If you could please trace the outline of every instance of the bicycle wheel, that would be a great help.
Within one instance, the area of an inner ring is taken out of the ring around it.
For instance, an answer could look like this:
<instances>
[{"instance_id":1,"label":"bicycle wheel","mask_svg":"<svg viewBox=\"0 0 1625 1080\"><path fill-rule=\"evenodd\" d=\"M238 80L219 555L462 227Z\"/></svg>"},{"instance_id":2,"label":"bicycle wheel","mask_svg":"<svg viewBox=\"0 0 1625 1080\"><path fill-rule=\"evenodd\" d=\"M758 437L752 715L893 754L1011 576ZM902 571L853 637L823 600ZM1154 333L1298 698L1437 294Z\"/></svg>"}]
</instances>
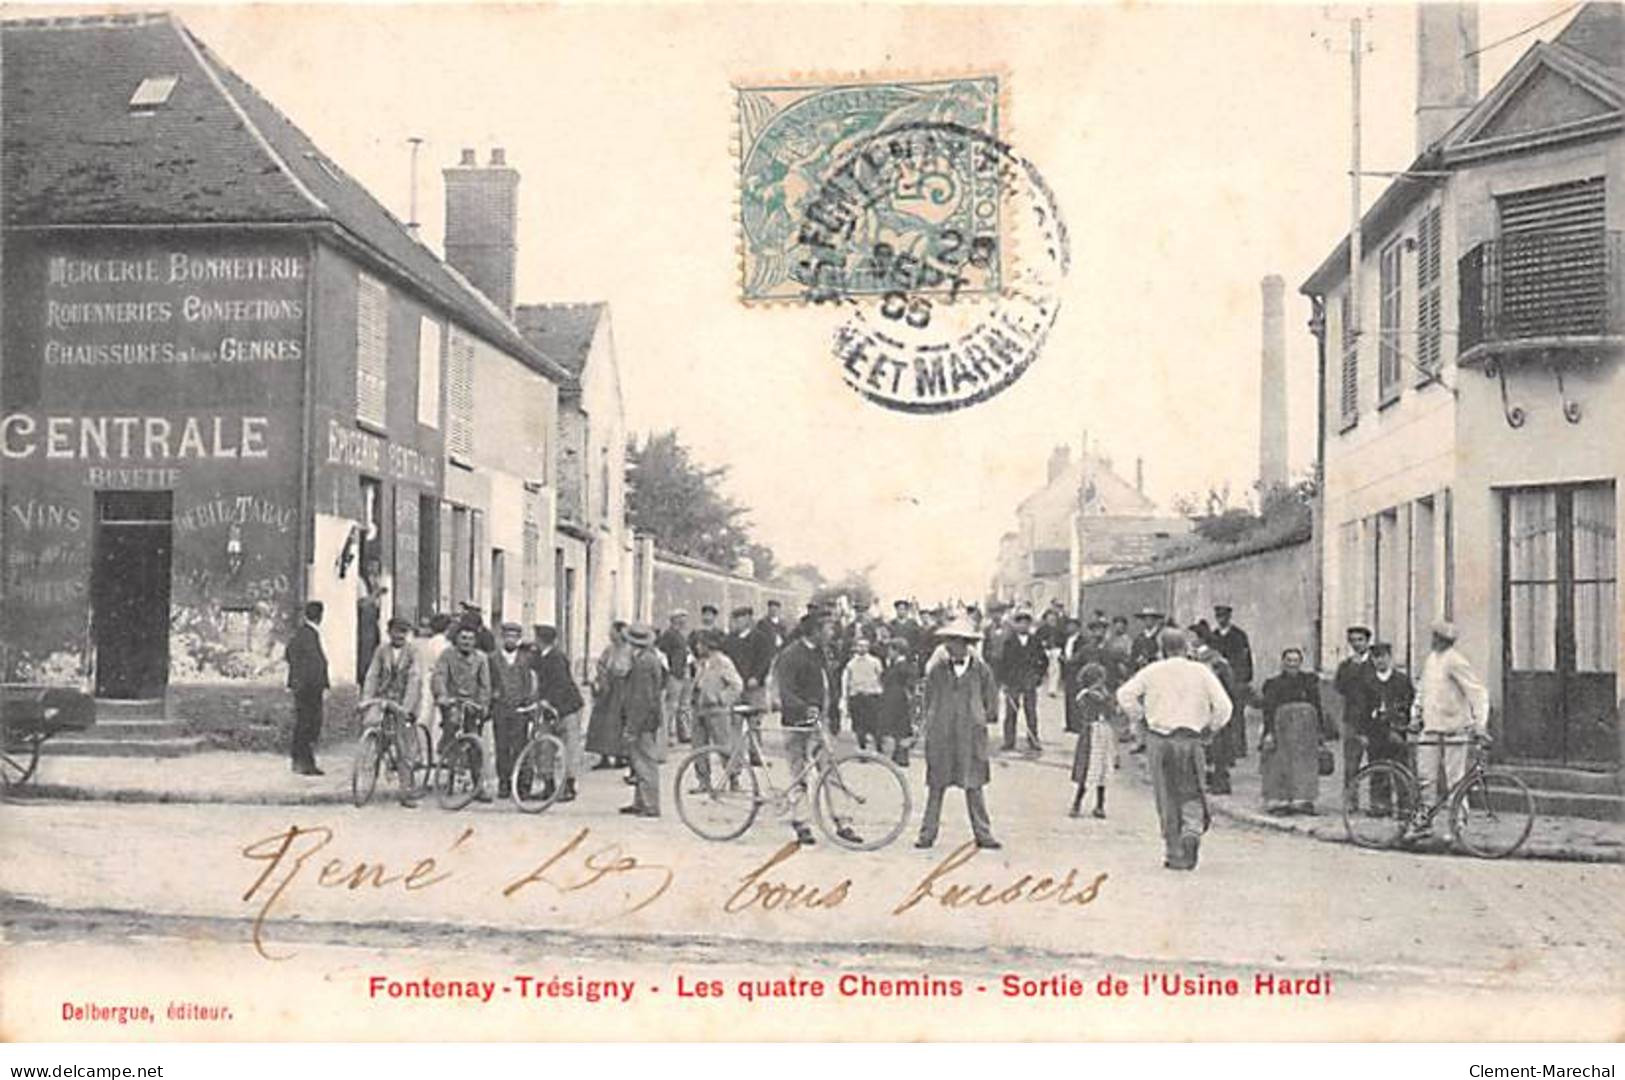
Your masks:
<instances>
[{"instance_id":1,"label":"bicycle wheel","mask_svg":"<svg viewBox=\"0 0 1625 1080\"><path fill-rule=\"evenodd\" d=\"M907 781L901 770L886 758L867 751L858 751L835 758L823 768L814 791L814 816L821 830L834 844L853 850L874 850L892 843L906 829L911 809L911 797Z\"/></svg>"},{"instance_id":2,"label":"bicycle wheel","mask_svg":"<svg viewBox=\"0 0 1625 1080\"><path fill-rule=\"evenodd\" d=\"M1534 799L1527 785L1516 776L1497 772L1485 772L1474 777L1455 793L1451 801L1450 827L1453 838L1463 849L1476 856L1484 858L1502 858L1518 850L1530 835L1534 819Z\"/></svg>"},{"instance_id":3,"label":"bicycle wheel","mask_svg":"<svg viewBox=\"0 0 1625 1080\"><path fill-rule=\"evenodd\" d=\"M515 763L511 779L511 795L516 806L523 812L538 813L546 810L555 802L563 786L565 778L565 746L559 738L550 734L542 734L525 746Z\"/></svg>"},{"instance_id":4,"label":"bicycle wheel","mask_svg":"<svg viewBox=\"0 0 1625 1080\"><path fill-rule=\"evenodd\" d=\"M694 751L683 760L676 772L674 797L680 818L696 834L708 840L725 841L737 838L749 829L760 810L759 783L754 770L719 747L711 746Z\"/></svg>"},{"instance_id":5,"label":"bicycle wheel","mask_svg":"<svg viewBox=\"0 0 1625 1080\"><path fill-rule=\"evenodd\" d=\"M352 801L357 808L362 807L369 801L376 789L383 755L382 737L378 729L367 729L361 735L353 758L351 779Z\"/></svg>"},{"instance_id":6,"label":"bicycle wheel","mask_svg":"<svg viewBox=\"0 0 1625 1080\"><path fill-rule=\"evenodd\" d=\"M434 776L433 769L430 734L428 728L419 722L401 726L398 737L406 742L404 747L397 749L406 749L410 758L403 763L402 781L406 786L406 793L412 798L421 797L430 787Z\"/></svg>"},{"instance_id":7,"label":"bicycle wheel","mask_svg":"<svg viewBox=\"0 0 1625 1080\"><path fill-rule=\"evenodd\" d=\"M14 735L0 731L0 779L6 787L24 785L31 779L37 768L40 756L40 749L45 737L36 735Z\"/></svg>"},{"instance_id":8,"label":"bicycle wheel","mask_svg":"<svg viewBox=\"0 0 1625 1080\"><path fill-rule=\"evenodd\" d=\"M1357 846L1370 849L1382 849L1396 847L1419 803L1419 794L1415 778L1403 765L1389 761L1376 761L1358 770L1344 791L1343 818L1348 837Z\"/></svg>"},{"instance_id":9,"label":"bicycle wheel","mask_svg":"<svg viewBox=\"0 0 1625 1080\"><path fill-rule=\"evenodd\" d=\"M456 736L442 755L438 773L439 791L438 798L442 807L449 810L459 810L467 806L475 797L479 787L483 757L482 748L477 738L466 734Z\"/></svg>"}]
</instances>

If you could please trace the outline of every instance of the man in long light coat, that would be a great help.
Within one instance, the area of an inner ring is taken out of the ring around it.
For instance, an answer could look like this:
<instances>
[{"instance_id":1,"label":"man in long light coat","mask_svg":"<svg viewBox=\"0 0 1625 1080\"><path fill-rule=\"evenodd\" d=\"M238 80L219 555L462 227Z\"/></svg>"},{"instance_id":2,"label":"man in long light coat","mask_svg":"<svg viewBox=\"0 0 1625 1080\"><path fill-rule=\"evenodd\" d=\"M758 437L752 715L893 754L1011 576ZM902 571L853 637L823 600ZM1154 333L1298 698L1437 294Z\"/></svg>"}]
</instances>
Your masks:
<instances>
[{"instance_id":1,"label":"man in long light coat","mask_svg":"<svg viewBox=\"0 0 1625 1080\"><path fill-rule=\"evenodd\" d=\"M937 635L944 640L945 655L926 673L923 714L928 795L916 848L931 848L937 837L946 788L962 786L975 842L978 848L996 849L1002 846L993 836L983 791L990 778L987 726L998 718L999 687L991 667L970 648L982 636L966 622L958 621L939 630Z\"/></svg>"}]
</instances>

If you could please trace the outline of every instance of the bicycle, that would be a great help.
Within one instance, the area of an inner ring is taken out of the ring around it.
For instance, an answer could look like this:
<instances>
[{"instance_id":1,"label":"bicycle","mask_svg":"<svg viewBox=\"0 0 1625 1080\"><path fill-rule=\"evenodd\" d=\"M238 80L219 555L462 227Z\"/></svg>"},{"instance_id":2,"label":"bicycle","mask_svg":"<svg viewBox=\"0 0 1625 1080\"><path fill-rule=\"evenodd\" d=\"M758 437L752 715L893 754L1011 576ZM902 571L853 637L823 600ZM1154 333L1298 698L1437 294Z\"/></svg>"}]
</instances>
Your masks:
<instances>
[{"instance_id":1,"label":"bicycle","mask_svg":"<svg viewBox=\"0 0 1625 1080\"><path fill-rule=\"evenodd\" d=\"M387 763L400 788L402 801L410 801L422 795L429 785L432 765L429 733L426 726L411 719L409 714L396 703L385 698L370 698L359 701L356 708L363 729L358 741L351 772L352 801L357 808L364 806L375 792L382 767ZM374 708L381 709L383 714L377 726L364 724L365 713Z\"/></svg>"},{"instance_id":2,"label":"bicycle","mask_svg":"<svg viewBox=\"0 0 1625 1080\"><path fill-rule=\"evenodd\" d=\"M488 715L487 710L473 701L457 700L449 707L452 717L444 722L439 765L436 773L439 803L446 810L461 810L479 794L484 755L480 734Z\"/></svg>"},{"instance_id":3,"label":"bicycle","mask_svg":"<svg viewBox=\"0 0 1625 1080\"><path fill-rule=\"evenodd\" d=\"M1425 831L1446 806L1452 843L1478 858L1501 858L1513 854L1525 843L1532 829L1535 814L1533 797L1527 785L1515 775L1488 769L1482 755L1489 740L1470 735L1463 738L1437 733L1419 734L1413 729L1407 733L1407 745L1469 745L1470 760L1466 773L1430 806L1422 805L1420 780L1412 767L1398 760L1377 760L1358 770L1345 788L1343 814L1347 834L1356 847L1382 849L1410 844L1413 832Z\"/></svg>"},{"instance_id":4,"label":"bicycle","mask_svg":"<svg viewBox=\"0 0 1625 1080\"><path fill-rule=\"evenodd\" d=\"M807 760L783 788L776 786L761 749L761 732L747 721L731 748L713 745L700 748L686 756L676 771L674 795L679 815L690 830L706 840L727 841L743 835L754 823L764 805L771 805L778 817L790 814L794 800L792 793L804 784L810 787L815 822L830 842L850 850L876 850L893 842L906 827L911 811L911 793L904 773L885 757L867 750L838 751L825 724L815 721L818 740ZM747 720L768 711L757 706L734 706L731 713Z\"/></svg>"},{"instance_id":5,"label":"bicycle","mask_svg":"<svg viewBox=\"0 0 1625 1080\"><path fill-rule=\"evenodd\" d=\"M519 810L529 813L542 813L556 802L565 785L567 749L560 733L560 717L556 710L546 702L535 702L516 711L527 715L526 744L515 760L510 783L511 797Z\"/></svg>"}]
</instances>

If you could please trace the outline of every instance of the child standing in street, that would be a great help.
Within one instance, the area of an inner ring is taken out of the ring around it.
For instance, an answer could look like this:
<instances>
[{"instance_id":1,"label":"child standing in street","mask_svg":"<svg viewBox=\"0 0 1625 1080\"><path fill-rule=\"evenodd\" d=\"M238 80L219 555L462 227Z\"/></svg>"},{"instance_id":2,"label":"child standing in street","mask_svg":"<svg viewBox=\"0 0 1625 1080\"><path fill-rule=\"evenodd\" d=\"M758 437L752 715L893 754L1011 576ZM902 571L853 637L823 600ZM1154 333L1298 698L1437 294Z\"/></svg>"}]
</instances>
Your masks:
<instances>
[{"instance_id":1,"label":"child standing in street","mask_svg":"<svg viewBox=\"0 0 1625 1080\"><path fill-rule=\"evenodd\" d=\"M1104 819L1106 786L1117 751L1117 734L1115 720L1116 703L1108 688L1105 668L1097 663L1088 663L1079 672L1074 723L1079 731L1072 769L1072 778L1076 788L1070 812L1071 817L1082 817L1082 805L1087 789L1094 787L1095 804L1090 816Z\"/></svg>"}]
</instances>

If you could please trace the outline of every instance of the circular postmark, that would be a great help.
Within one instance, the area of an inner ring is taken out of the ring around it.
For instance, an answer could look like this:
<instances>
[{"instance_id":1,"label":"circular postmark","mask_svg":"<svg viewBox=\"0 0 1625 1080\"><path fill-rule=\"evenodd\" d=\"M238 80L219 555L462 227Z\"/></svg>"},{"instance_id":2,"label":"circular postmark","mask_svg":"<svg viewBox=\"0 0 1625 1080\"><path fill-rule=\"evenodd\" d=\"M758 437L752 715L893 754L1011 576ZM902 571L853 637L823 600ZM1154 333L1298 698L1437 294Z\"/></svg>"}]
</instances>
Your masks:
<instances>
[{"instance_id":1,"label":"circular postmark","mask_svg":"<svg viewBox=\"0 0 1625 1080\"><path fill-rule=\"evenodd\" d=\"M792 275L810 302L837 306L845 315L834 333L833 352L846 384L873 403L908 413L943 413L986 400L1012 385L1039 355L1060 310L1060 284L1070 266L1069 237L1052 193L1034 166L993 135L951 121L898 124L859 141L838 158L803 204Z\"/></svg>"}]
</instances>

